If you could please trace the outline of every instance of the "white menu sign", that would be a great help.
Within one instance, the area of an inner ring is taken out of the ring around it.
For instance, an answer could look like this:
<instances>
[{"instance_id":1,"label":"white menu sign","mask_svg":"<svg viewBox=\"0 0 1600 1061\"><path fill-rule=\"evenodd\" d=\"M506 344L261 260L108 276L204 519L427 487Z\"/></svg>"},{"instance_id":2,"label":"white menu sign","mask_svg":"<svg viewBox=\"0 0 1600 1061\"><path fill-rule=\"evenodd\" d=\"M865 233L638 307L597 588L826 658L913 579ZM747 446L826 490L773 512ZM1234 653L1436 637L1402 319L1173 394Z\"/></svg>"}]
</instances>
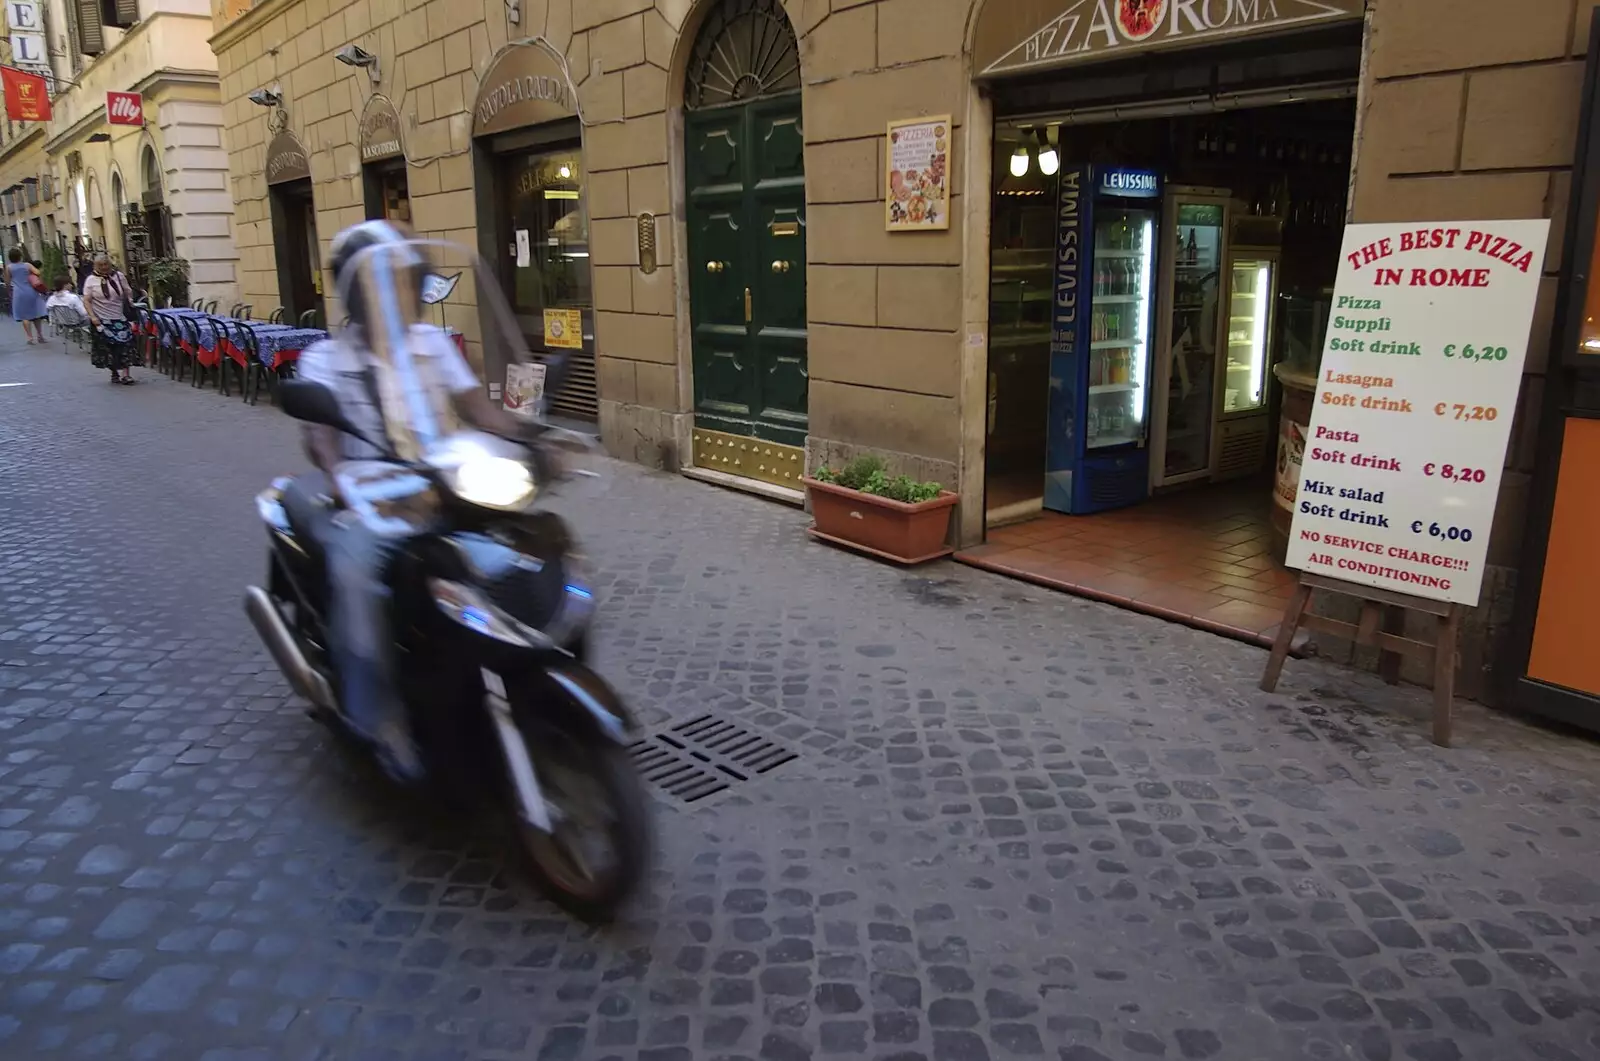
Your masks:
<instances>
[{"instance_id":1,"label":"white menu sign","mask_svg":"<svg viewBox=\"0 0 1600 1061\"><path fill-rule=\"evenodd\" d=\"M1550 224L1545 219L1431 224L1366 224L1347 227L1290 534L1287 566L1341 580L1476 607Z\"/></svg>"}]
</instances>

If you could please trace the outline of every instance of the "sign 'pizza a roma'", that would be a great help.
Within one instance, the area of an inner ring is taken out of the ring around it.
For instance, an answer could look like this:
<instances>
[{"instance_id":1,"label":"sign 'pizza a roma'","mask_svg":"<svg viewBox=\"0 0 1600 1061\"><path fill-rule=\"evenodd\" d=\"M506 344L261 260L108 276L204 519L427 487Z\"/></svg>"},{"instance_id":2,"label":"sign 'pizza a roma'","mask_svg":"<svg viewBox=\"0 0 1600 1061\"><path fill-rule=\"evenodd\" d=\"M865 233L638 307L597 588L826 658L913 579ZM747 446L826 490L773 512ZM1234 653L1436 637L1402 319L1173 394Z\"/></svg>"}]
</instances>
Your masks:
<instances>
[{"instance_id":1,"label":"sign 'pizza a roma'","mask_svg":"<svg viewBox=\"0 0 1600 1061\"><path fill-rule=\"evenodd\" d=\"M974 67L980 77L1125 56L1135 51L1192 44L1203 38L1229 38L1294 30L1363 16L1364 0L988 0L979 16L974 38Z\"/></svg>"}]
</instances>

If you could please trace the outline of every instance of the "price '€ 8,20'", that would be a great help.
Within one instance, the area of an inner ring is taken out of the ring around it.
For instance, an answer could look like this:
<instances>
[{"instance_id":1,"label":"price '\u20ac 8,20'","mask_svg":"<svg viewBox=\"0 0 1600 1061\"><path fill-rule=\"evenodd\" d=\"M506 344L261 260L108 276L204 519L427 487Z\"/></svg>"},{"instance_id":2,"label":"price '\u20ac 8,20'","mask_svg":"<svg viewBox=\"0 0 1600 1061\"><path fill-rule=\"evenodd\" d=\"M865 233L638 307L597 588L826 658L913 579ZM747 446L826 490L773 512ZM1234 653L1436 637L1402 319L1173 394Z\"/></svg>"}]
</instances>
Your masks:
<instances>
[{"instance_id":1,"label":"price '\u20ac 8,20'","mask_svg":"<svg viewBox=\"0 0 1600 1061\"><path fill-rule=\"evenodd\" d=\"M1446 464L1430 463L1423 465L1424 476L1437 477L1448 481L1471 484L1481 484L1487 481L1487 472L1483 469L1477 469Z\"/></svg>"}]
</instances>

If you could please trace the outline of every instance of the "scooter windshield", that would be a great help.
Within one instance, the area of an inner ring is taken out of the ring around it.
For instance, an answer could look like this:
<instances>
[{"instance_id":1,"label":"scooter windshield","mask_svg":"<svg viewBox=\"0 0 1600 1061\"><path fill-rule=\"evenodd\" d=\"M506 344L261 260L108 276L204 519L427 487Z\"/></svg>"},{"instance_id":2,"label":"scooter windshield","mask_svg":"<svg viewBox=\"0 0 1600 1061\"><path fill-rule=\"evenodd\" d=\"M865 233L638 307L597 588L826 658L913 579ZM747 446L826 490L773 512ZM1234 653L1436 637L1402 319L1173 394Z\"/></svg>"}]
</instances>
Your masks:
<instances>
[{"instance_id":1,"label":"scooter windshield","mask_svg":"<svg viewBox=\"0 0 1600 1061\"><path fill-rule=\"evenodd\" d=\"M416 238L404 233L402 238L372 244L357 251L340 273L338 296L347 318L336 338L369 354L371 397L381 413L386 439L394 456L409 462L462 428L452 396L470 383L482 387L480 366L487 348L513 363L528 363L531 359L514 318L491 275L478 268L480 260L472 249L447 241Z\"/></svg>"}]
</instances>

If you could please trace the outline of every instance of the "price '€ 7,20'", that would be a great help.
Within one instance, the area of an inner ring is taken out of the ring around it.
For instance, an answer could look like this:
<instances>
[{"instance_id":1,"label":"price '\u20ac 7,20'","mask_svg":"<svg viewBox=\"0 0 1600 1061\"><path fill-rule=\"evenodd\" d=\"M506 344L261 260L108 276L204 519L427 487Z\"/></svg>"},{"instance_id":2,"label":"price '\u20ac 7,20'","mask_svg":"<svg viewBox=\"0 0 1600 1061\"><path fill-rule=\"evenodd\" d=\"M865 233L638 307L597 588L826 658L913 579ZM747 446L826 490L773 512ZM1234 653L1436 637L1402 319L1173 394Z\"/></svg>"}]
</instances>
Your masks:
<instances>
[{"instance_id":1,"label":"price '\u20ac 7,20'","mask_svg":"<svg viewBox=\"0 0 1600 1061\"><path fill-rule=\"evenodd\" d=\"M1498 417L1498 410L1495 406L1472 405L1468 404L1439 402L1434 406L1434 411L1437 416L1461 421L1494 422Z\"/></svg>"}]
</instances>

